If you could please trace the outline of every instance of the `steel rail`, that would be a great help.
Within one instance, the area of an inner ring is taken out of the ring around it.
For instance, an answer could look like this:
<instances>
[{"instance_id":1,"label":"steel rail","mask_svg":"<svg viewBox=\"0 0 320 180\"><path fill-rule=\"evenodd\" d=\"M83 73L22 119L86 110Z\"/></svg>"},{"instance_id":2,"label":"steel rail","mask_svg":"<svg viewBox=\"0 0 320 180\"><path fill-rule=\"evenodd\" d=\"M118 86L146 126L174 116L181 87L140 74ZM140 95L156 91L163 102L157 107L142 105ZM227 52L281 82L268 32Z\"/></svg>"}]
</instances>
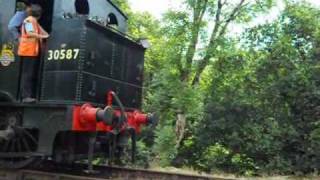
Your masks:
<instances>
[{"instance_id":1,"label":"steel rail","mask_svg":"<svg viewBox=\"0 0 320 180\"><path fill-rule=\"evenodd\" d=\"M110 179L123 180L232 180L230 179L220 178L211 176L207 176L186 174L168 172L148 170L141 169L127 168L118 167L100 166L95 166L94 168L96 172L89 174L84 172L86 165L78 164L71 167L64 167L54 168L49 166L38 168L31 169L13 170L0 170L0 180L106 180Z\"/></svg>"}]
</instances>

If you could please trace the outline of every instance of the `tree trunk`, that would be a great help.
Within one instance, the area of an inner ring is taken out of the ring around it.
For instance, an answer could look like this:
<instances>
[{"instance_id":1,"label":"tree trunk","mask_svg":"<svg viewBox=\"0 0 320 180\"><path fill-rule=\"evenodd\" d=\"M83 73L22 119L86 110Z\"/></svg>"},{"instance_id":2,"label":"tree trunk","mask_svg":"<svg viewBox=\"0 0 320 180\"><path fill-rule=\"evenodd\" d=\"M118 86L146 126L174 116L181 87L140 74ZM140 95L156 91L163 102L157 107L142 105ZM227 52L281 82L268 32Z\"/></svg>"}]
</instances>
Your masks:
<instances>
[{"instance_id":1,"label":"tree trunk","mask_svg":"<svg viewBox=\"0 0 320 180\"><path fill-rule=\"evenodd\" d=\"M183 139L185 135L186 121L186 115L183 113L179 113L177 114L176 129L175 129L177 141L176 142L176 148L178 149L181 145Z\"/></svg>"}]
</instances>

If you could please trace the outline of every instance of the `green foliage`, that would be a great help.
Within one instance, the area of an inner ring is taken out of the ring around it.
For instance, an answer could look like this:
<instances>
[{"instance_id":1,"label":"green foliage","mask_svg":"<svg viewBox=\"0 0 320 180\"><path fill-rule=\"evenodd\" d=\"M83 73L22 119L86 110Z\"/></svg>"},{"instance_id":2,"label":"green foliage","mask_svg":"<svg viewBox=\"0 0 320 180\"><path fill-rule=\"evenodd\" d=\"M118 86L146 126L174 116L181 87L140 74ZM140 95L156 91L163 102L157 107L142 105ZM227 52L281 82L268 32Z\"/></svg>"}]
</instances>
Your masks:
<instances>
[{"instance_id":1,"label":"green foliage","mask_svg":"<svg viewBox=\"0 0 320 180\"><path fill-rule=\"evenodd\" d=\"M142 162L158 162L162 166L189 166L210 172L220 170L242 174L250 176L259 173L285 174L301 172L308 173L320 170L320 66L319 62L320 52L320 11L304 2L299 3L289 0L285 1L286 7L279 18L273 22L249 28L240 36L227 36L229 23L248 23L255 19L257 14L264 13L274 5L275 1L250 1L240 5L240 0L225 4L219 10L219 0L185 0L183 9L167 11L162 20L157 20L148 13L132 13L126 0L116 0L129 16L129 33L137 38L148 38L153 46L146 52L145 74L144 109L148 112L157 112L160 116L160 124L155 133L148 131L147 136L142 138L138 145L140 151L138 155L142 166L147 166ZM181 146L177 146L175 127L178 113L183 113L186 117L185 133ZM216 31L208 33L208 25L217 27ZM193 83L196 76L200 77L198 83ZM236 16L232 16L233 10L237 10ZM152 147L152 153L147 151Z\"/></svg>"},{"instance_id":2,"label":"green foliage","mask_svg":"<svg viewBox=\"0 0 320 180\"><path fill-rule=\"evenodd\" d=\"M197 162L197 166L201 169L207 172L213 172L219 170L219 171L223 170L227 172L235 172L243 175L250 176L254 175L255 172L257 168L254 163L254 160L242 154L232 152L231 150L224 146L220 144L216 143L217 144L211 145L205 149Z\"/></svg>"},{"instance_id":3,"label":"green foliage","mask_svg":"<svg viewBox=\"0 0 320 180\"><path fill-rule=\"evenodd\" d=\"M239 154L236 154L232 156L231 161L232 167L234 172L236 172L242 174L246 176L251 176L255 174L256 168L254 162L255 161L251 158L248 158L247 156Z\"/></svg>"},{"instance_id":4,"label":"green foliage","mask_svg":"<svg viewBox=\"0 0 320 180\"><path fill-rule=\"evenodd\" d=\"M177 152L176 148L175 147L175 141L176 141L175 137L175 133L172 127L173 126L165 126L161 128L160 128L156 131L156 135L155 144L153 150L153 151L156 156L156 161L158 161L160 166L170 166L170 165L176 156Z\"/></svg>"},{"instance_id":5,"label":"green foliage","mask_svg":"<svg viewBox=\"0 0 320 180\"><path fill-rule=\"evenodd\" d=\"M284 11L278 21L249 29L240 40L244 48L237 49L214 62L213 69L214 75L209 99L206 106L205 119L199 124L197 134L197 146L201 148L206 152L207 148L218 142L224 144L225 148L229 150L233 157L226 167L238 164L237 172L242 173L266 172L275 173L311 172L320 168L319 163L320 155L317 151L320 115L318 117L320 103L319 98L319 72L317 59L319 32L320 25L318 21L320 11L304 4L290 4Z\"/></svg>"},{"instance_id":6,"label":"green foliage","mask_svg":"<svg viewBox=\"0 0 320 180\"><path fill-rule=\"evenodd\" d=\"M149 167L149 163L151 160L152 152L151 152L149 147L141 140L139 141L137 141L137 149L136 160L135 165L141 167L147 168Z\"/></svg>"},{"instance_id":7,"label":"green foliage","mask_svg":"<svg viewBox=\"0 0 320 180\"><path fill-rule=\"evenodd\" d=\"M198 165L202 168L209 172L214 170L217 169L221 169L228 165L230 160L230 151L224 147L224 146L217 143L215 145L211 145L207 148L204 151L201 156L201 158L198 162Z\"/></svg>"},{"instance_id":8,"label":"green foliage","mask_svg":"<svg viewBox=\"0 0 320 180\"><path fill-rule=\"evenodd\" d=\"M131 11L128 0L112 0L113 3L122 10L125 14L129 15L131 12Z\"/></svg>"}]
</instances>

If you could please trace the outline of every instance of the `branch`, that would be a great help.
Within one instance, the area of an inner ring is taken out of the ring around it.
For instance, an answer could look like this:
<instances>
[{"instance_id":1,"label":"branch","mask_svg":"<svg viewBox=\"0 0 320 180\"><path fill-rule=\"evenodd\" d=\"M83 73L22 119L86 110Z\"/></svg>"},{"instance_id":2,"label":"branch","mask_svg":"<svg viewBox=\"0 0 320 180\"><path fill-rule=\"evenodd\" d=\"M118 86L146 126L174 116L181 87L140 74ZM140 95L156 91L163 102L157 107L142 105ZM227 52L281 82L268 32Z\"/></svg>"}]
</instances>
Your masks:
<instances>
[{"instance_id":1,"label":"branch","mask_svg":"<svg viewBox=\"0 0 320 180\"><path fill-rule=\"evenodd\" d=\"M180 47L177 58L177 66L180 73L180 74L184 74L184 71L182 63L182 58L183 48L181 45L181 49Z\"/></svg>"},{"instance_id":2,"label":"branch","mask_svg":"<svg viewBox=\"0 0 320 180\"><path fill-rule=\"evenodd\" d=\"M232 23L233 19L234 21L240 11L241 7L245 7L244 6L240 6L240 8L236 11L234 11L226 21L223 27L222 27L218 37L223 36L225 33L231 21Z\"/></svg>"},{"instance_id":3,"label":"branch","mask_svg":"<svg viewBox=\"0 0 320 180\"><path fill-rule=\"evenodd\" d=\"M186 57L186 62L185 69L181 75L181 80L185 81L189 75L191 71L192 63L196 50L196 46L198 43L199 35L201 27L201 23L202 23L205 12L206 12L208 0L200 0L197 5L194 9L194 16L192 26L191 38L190 43L187 50Z\"/></svg>"},{"instance_id":4,"label":"branch","mask_svg":"<svg viewBox=\"0 0 320 180\"><path fill-rule=\"evenodd\" d=\"M261 2L259 1L261 0L255 0L258 5L259 5L262 10L263 8L263 6Z\"/></svg>"},{"instance_id":5,"label":"branch","mask_svg":"<svg viewBox=\"0 0 320 180\"><path fill-rule=\"evenodd\" d=\"M235 17L236 13L238 13L243 6L243 4L245 1L246 0L241 0L240 2L234 9L230 15L226 22L228 22L228 23L233 20L234 20L236 16Z\"/></svg>"},{"instance_id":6,"label":"branch","mask_svg":"<svg viewBox=\"0 0 320 180\"><path fill-rule=\"evenodd\" d=\"M241 0L239 4L235 7L225 22L225 23L222 27L217 37L217 34L221 25L220 23L218 24L216 23L215 27L208 46L207 49L206 54L202 61L199 64L195 74L194 78L192 82L192 85L195 85L199 83L200 77L202 73L209 63L211 58L213 57L212 52L216 47L217 46L216 41L218 39L225 34L227 28L231 21L232 22L236 17L236 16L243 6L243 5L246 0ZM219 6L219 1L221 7L221 0L219 0L218 4L218 8L217 12L218 14ZM219 18L221 16L217 14L216 14L216 20L218 15Z\"/></svg>"},{"instance_id":7,"label":"branch","mask_svg":"<svg viewBox=\"0 0 320 180\"><path fill-rule=\"evenodd\" d=\"M223 3L222 0L218 0L217 8L215 16L215 24L210 38L209 45L208 44L206 55L202 61L201 60L196 71L195 77L194 78L192 84L193 85L197 84L200 78L200 76L203 70L207 65L208 64L211 57L211 49L215 49L214 44L215 46L216 37L218 32L221 25L221 19L222 9L225 4L226 4L227 0L225 0Z\"/></svg>"},{"instance_id":8,"label":"branch","mask_svg":"<svg viewBox=\"0 0 320 180\"><path fill-rule=\"evenodd\" d=\"M198 21L202 21L204 14L205 14L208 2L208 0L205 0L204 3L203 7L201 9Z\"/></svg>"},{"instance_id":9,"label":"branch","mask_svg":"<svg viewBox=\"0 0 320 180\"><path fill-rule=\"evenodd\" d=\"M209 47L213 44L216 37L216 35L218 31L221 24L219 23L221 23L220 20L221 15L223 6L226 2L226 0L223 4L221 0L218 0L217 10L215 18L215 25L210 39L209 46Z\"/></svg>"},{"instance_id":10,"label":"branch","mask_svg":"<svg viewBox=\"0 0 320 180\"><path fill-rule=\"evenodd\" d=\"M229 17L226 21L219 34L219 36L225 35L224 34L227 28L231 21L235 20L235 17L236 19L238 13L239 13L241 8L243 7L243 2L244 4L245 0L241 0L240 2L234 9L231 13Z\"/></svg>"}]
</instances>

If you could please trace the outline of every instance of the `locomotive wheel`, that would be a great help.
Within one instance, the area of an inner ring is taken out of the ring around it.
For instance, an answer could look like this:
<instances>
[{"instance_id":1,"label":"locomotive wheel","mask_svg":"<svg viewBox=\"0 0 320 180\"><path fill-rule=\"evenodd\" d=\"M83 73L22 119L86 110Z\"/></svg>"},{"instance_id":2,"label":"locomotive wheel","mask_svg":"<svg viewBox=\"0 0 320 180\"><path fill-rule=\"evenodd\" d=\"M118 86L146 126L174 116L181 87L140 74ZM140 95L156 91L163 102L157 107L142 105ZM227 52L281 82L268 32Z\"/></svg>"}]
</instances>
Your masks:
<instances>
[{"instance_id":1,"label":"locomotive wheel","mask_svg":"<svg viewBox=\"0 0 320 180\"><path fill-rule=\"evenodd\" d=\"M9 130L13 132L11 136L7 138L1 138L0 143L0 168L17 169L25 167L29 165L34 162L37 158L33 154L37 147L38 143L37 139L31 132L31 131L21 127L18 125L21 125L21 117L18 113L13 113L6 116L6 118L1 118L0 122L0 126L1 130Z\"/></svg>"}]
</instances>

